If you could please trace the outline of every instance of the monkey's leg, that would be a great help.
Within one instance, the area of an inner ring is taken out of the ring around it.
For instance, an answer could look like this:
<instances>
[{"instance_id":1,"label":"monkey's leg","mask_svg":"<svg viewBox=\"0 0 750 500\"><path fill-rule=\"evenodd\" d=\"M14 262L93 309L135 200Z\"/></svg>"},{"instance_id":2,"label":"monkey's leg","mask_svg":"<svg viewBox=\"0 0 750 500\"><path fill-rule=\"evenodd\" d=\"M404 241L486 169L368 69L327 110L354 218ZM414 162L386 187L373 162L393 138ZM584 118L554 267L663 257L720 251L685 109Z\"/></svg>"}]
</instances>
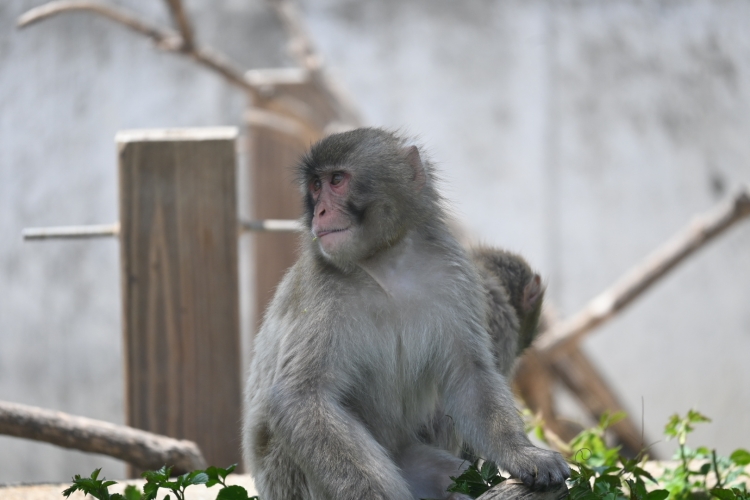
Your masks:
<instances>
[{"instance_id":1,"label":"monkey's leg","mask_svg":"<svg viewBox=\"0 0 750 500\"><path fill-rule=\"evenodd\" d=\"M409 500L413 498L406 482L399 473L398 467L365 426L323 391L318 389L302 391L283 386L289 381L281 379L274 387L270 401L270 413L273 426L280 440L293 456L295 462L299 463L307 479L307 485L313 497L340 500Z\"/></svg>"},{"instance_id":2,"label":"monkey's leg","mask_svg":"<svg viewBox=\"0 0 750 500\"><path fill-rule=\"evenodd\" d=\"M427 498L432 499L468 500L471 498L458 493L448 493L447 489L452 483L450 476L458 476L469 466L468 462L445 451L422 443L415 443L404 450L397 458L397 462L414 498L419 499Z\"/></svg>"},{"instance_id":3,"label":"monkey's leg","mask_svg":"<svg viewBox=\"0 0 750 500\"><path fill-rule=\"evenodd\" d=\"M267 453L261 460L261 466L254 474L255 485L260 495L263 500L309 500L310 496L304 475L297 465L291 459L285 450L277 443L273 443L268 448Z\"/></svg>"}]
</instances>

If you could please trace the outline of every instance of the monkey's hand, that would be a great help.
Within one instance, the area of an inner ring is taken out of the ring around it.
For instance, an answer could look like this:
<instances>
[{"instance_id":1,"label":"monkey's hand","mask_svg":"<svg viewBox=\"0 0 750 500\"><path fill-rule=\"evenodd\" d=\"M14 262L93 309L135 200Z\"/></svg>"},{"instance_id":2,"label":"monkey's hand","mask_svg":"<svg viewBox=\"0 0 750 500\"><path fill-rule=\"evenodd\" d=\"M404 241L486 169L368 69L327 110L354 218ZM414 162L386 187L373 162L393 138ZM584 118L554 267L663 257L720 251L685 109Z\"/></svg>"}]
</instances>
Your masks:
<instances>
[{"instance_id":1,"label":"monkey's hand","mask_svg":"<svg viewBox=\"0 0 750 500\"><path fill-rule=\"evenodd\" d=\"M516 447L505 462L501 466L513 476L521 480L525 485L534 490L542 490L561 485L570 475L570 468L561 455L557 452L541 449L529 444Z\"/></svg>"}]
</instances>

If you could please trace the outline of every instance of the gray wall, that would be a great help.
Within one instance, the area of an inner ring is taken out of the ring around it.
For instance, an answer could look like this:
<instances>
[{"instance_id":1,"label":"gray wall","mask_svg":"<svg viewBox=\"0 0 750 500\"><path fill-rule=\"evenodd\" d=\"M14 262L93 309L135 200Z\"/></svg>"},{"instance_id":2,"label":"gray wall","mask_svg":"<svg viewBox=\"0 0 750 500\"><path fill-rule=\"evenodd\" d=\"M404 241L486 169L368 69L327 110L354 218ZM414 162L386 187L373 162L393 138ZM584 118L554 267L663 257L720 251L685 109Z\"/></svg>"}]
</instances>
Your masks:
<instances>
[{"instance_id":1,"label":"gray wall","mask_svg":"<svg viewBox=\"0 0 750 500\"><path fill-rule=\"evenodd\" d=\"M303 6L311 31L330 66L359 104L368 124L398 127L423 138L443 172L443 185L457 216L475 239L521 251L548 277L550 297L563 314L571 314L649 251L741 182L750 182L750 17L750 4L742 0L717 2L553 1L388 1L304 0ZM176 56L155 52L150 43L104 20L81 14L57 18L22 31L13 29L14 18L41 0L10 0L0 5L0 398L122 423L123 390L117 241L22 243L22 227L116 221L115 133L119 129L176 126L240 125L244 97L217 77ZM669 414L695 407L715 419L697 433L695 442L717 447L722 454L750 443L750 368L750 224L744 223L676 271L633 307L586 341L585 347L639 421L643 403L647 435L657 439ZM279 26L262 1L187 1L200 39L226 52L246 68L286 65ZM103 466L108 477L122 476L124 468L114 461L11 438L0 438L0 482L59 480ZM168 20L162 2L119 1L159 22ZM658 446L665 455L672 446Z\"/></svg>"}]
</instances>

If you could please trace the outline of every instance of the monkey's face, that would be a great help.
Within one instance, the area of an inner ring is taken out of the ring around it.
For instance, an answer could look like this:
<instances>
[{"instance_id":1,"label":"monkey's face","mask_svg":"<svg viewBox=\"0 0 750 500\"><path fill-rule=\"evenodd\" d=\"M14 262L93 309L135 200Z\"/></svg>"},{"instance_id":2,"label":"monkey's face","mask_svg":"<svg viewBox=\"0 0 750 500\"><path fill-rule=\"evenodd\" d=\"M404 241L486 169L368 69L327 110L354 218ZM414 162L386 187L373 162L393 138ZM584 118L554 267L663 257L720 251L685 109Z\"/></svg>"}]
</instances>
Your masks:
<instances>
[{"instance_id":1,"label":"monkey's face","mask_svg":"<svg viewBox=\"0 0 750 500\"><path fill-rule=\"evenodd\" d=\"M324 255L330 258L347 252L351 244L356 227L356 222L351 215L346 203L350 196L350 187L351 173L344 171L332 171L312 178L309 188L309 194L312 204L312 215L311 228L313 236Z\"/></svg>"},{"instance_id":2,"label":"monkey's face","mask_svg":"<svg viewBox=\"0 0 750 500\"><path fill-rule=\"evenodd\" d=\"M306 212L305 220L312 233L313 249L330 262L343 269L359 263L395 243L413 226L426 218L430 212L422 207L423 194L422 190L427 178L416 147L406 147L395 135L376 129L358 129L352 131L327 137L314 145L298 166L298 178L303 189Z\"/></svg>"}]
</instances>

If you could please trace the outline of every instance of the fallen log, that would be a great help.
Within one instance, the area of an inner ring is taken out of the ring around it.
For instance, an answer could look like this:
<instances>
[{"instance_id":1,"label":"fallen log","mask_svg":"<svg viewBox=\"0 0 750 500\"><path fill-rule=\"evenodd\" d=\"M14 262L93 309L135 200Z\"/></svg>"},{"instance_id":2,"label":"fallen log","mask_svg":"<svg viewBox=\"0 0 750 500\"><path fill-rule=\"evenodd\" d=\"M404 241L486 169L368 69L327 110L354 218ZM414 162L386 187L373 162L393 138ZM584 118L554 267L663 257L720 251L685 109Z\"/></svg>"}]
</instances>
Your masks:
<instances>
[{"instance_id":1,"label":"fallen log","mask_svg":"<svg viewBox=\"0 0 750 500\"><path fill-rule=\"evenodd\" d=\"M501 483L478 497L476 500L560 500L568 496L568 490L567 485L563 484L556 488L545 491L536 491L532 490L519 481L512 478Z\"/></svg>"},{"instance_id":2,"label":"fallen log","mask_svg":"<svg viewBox=\"0 0 750 500\"><path fill-rule=\"evenodd\" d=\"M138 468L146 470L158 469L164 465L173 466L173 473L182 473L206 467L206 462L198 446L192 441L180 440L125 426L42 408L4 401L0 401L0 434L46 442L59 446L87 452L103 454L120 459Z\"/></svg>"}]
</instances>

